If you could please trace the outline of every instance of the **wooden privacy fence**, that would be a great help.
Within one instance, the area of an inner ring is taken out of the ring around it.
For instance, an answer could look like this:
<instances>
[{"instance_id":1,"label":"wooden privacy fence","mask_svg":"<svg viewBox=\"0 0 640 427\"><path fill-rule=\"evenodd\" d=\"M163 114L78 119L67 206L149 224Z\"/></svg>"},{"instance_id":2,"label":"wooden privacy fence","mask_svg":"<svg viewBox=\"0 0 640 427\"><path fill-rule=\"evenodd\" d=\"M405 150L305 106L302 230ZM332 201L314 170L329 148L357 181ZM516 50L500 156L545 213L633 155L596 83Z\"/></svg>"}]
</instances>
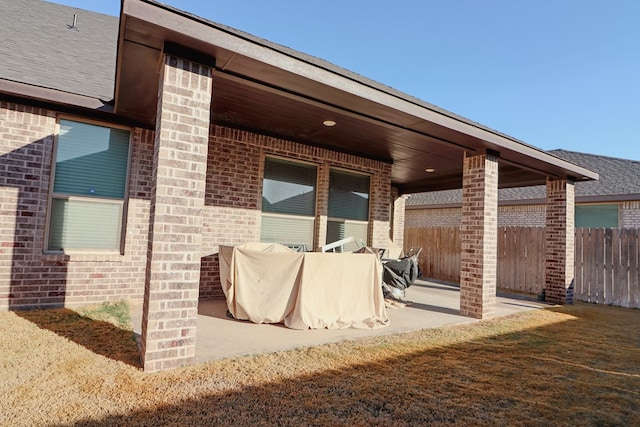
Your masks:
<instances>
[{"instance_id":1,"label":"wooden privacy fence","mask_svg":"<svg viewBox=\"0 0 640 427\"><path fill-rule=\"evenodd\" d=\"M640 229L600 229L578 228L575 232L575 269L574 296L576 300L627 307L640 308ZM545 252L545 240L544 227L498 227L497 283L498 288L533 294L539 293L544 286ZM460 227L439 227L437 228L407 228L405 232L405 247L422 248L419 263L423 276L438 280L460 283Z\"/></svg>"},{"instance_id":2,"label":"wooden privacy fence","mask_svg":"<svg viewBox=\"0 0 640 427\"><path fill-rule=\"evenodd\" d=\"M640 246L639 242L640 234L640 229L607 229L597 228L591 229L581 228L576 230L575 281L574 295L578 300L627 307L640 308L640 281L639 258Z\"/></svg>"},{"instance_id":3,"label":"wooden privacy fence","mask_svg":"<svg viewBox=\"0 0 640 427\"><path fill-rule=\"evenodd\" d=\"M460 255L461 251L460 232L458 227L435 227L430 228L407 228L405 231L405 237L404 242L405 248L422 248L419 258L419 266L423 277L427 277L433 279L456 283L460 283Z\"/></svg>"}]
</instances>

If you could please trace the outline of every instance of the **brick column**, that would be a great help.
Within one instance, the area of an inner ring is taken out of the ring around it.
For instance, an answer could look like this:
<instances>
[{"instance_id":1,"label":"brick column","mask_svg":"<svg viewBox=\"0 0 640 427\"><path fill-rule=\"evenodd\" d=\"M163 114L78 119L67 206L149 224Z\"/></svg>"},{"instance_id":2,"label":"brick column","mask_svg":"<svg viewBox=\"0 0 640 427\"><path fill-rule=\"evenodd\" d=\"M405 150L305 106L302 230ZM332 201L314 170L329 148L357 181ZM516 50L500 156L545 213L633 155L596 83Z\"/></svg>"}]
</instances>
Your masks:
<instances>
[{"instance_id":1,"label":"brick column","mask_svg":"<svg viewBox=\"0 0 640 427\"><path fill-rule=\"evenodd\" d=\"M485 318L492 317L495 313L497 258L497 206L498 184L498 166L497 157L488 154L464 158L463 182L462 213L461 240L462 249L461 258L461 270L460 313L465 316L476 318Z\"/></svg>"},{"instance_id":2,"label":"brick column","mask_svg":"<svg viewBox=\"0 0 640 427\"><path fill-rule=\"evenodd\" d=\"M328 202L329 194L330 168L329 164L326 162L318 166L318 171L316 189L316 199L317 201L315 223L315 233L314 237L316 248L320 248L327 243Z\"/></svg>"},{"instance_id":3,"label":"brick column","mask_svg":"<svg viewBox=\"0 0 640 427\"><path fill-rule=\"evenodd\" d=\"M547 200L545 238L546 242L545 261L545 299L550 302L559 303L573 303L573 283L575 268L574 264L575 236L575 201L574 184L572 180L547 180Z\"/></svg>"},{"instance_id":4,"label":"brick column","mask_svg":"<svg viewBox=\"0 0 640 427\"><path fill-rule=\"evenodd\" d=\"M195 356L196 323L200 273L200 257L202 233L202 214L204 203L210 109L212 86L212 68L169 55L164 55L164 63L161 70L156 125L149 240L143 312L141 346L144 371L155 371L181 366L192 362Z\"/></svg>"},{"instance_id":5,"label":"brick column","mask_svg":"<svg viewBox=\"0 0 640 427\"><path fill-rule=\"evenodd\" d=\"M376 173L371 176L371 180L369 206L370 213L369 232L369 240L368 245L375 248L384 248L388 246L390 235L390 215L389 206L391 194L390 164L382 173Z\"/></svg>"},{"instance_id":6,"label":"brick column","mask_svg":"<svg viewBox=\"0 0 640 427\"><path fill-rule=\"evenodd\" d=\"M393 187L392 186L391 195L391 209L393 210L392 214L391 233L391 239L396 246L403 248L404 246L405 213L406 205L406 196L399 196L398 189Z\"/></svg>"}]
</instances>

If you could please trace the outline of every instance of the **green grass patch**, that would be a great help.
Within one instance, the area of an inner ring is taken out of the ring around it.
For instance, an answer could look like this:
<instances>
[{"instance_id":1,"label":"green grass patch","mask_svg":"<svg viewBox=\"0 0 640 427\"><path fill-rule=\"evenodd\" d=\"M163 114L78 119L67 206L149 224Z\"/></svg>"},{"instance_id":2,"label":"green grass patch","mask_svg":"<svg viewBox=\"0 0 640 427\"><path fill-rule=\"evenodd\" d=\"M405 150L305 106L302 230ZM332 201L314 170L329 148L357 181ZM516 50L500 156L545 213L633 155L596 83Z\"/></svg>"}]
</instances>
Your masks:
<instances>
[{"instance_id":1,"label":"green grass patch","mask_svg":"<svg viewBox=\"0 0 640 427\"><path fill-rule=\"evenodd\" d=\"M82 307L76 310L80 315L96 321L102 321L110 323L119 328L128 330L132 330L132 323L130 313L130 304L125 300L119 300L121 301L106 302L98 304Z\"/></svg>"}]
</instances>

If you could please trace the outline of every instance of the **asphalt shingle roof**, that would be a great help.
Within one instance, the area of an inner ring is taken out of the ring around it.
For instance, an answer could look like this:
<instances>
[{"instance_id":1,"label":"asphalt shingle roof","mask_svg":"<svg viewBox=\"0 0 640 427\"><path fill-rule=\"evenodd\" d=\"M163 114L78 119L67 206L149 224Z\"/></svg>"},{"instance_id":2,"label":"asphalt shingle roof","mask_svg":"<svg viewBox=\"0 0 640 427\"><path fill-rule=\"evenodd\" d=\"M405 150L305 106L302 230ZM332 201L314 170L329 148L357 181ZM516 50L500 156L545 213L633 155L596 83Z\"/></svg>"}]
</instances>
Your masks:
<instances>
[{"instance_id":1,"label":"asphalt shingle roof","mask_svg":"<svg viewBox=\"0 0 640 427\"><path fill-rule=\"evenodd\" d=\"M598 173L601 178L597 181L577 182L575 188L576 197L640 194L640 161L630 160L590 154L559 149L549 151L548 153L575 164ZM462 191L459 189L443 191L413 194L407 201L408 206L454 204L462 203ZM532 186L530 187L509 188L499 189L499 201L505 201L540 199L546 198L546 186Z\"/></svg>"},{"instance_id":2,"label":"asphalt shingle roof","mask_svg":"<svg viewBox=\"0 0 640 427\"><path fill-rule=\"evenodd\" d=\"M75 8L37 0L0 0L0 79L8 80L36 86L55 89L70 93L87 96L104 101L112 101L114 92L116 54L119 18ZM77 28L72 28L74 14L77 14Z\"/></svg>"}]
</instances>

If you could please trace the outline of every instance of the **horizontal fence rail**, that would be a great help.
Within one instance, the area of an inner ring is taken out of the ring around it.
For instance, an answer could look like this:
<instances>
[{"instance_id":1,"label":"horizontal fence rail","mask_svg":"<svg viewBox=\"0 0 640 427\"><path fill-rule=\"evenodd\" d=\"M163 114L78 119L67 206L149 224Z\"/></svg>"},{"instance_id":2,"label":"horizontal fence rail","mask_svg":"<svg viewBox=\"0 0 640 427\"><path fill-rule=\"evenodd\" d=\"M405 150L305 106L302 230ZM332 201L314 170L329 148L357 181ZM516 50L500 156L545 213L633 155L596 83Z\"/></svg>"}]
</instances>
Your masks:
<instances>
[{"instance_id":1,"label":"horizontal fence rail","mask_svg":"<svg viewBox=\"0 0 640 427\"><path fill-rule=\"evenodd\" d=\"M575 232L575 265L574 298L580 301L634 308L640 308L640 229L629 229L577 228ZM545 230L541 227L498 227L497 288L520 292L534 294L541 292L544 286L545 262ZM423 248L419 258L420 268L423 276L438 280L460 283L460 257L461 239L459 227L434 227L424 228L410 227L405 230L405 247Z\"/></svg>"}]
</instances>

